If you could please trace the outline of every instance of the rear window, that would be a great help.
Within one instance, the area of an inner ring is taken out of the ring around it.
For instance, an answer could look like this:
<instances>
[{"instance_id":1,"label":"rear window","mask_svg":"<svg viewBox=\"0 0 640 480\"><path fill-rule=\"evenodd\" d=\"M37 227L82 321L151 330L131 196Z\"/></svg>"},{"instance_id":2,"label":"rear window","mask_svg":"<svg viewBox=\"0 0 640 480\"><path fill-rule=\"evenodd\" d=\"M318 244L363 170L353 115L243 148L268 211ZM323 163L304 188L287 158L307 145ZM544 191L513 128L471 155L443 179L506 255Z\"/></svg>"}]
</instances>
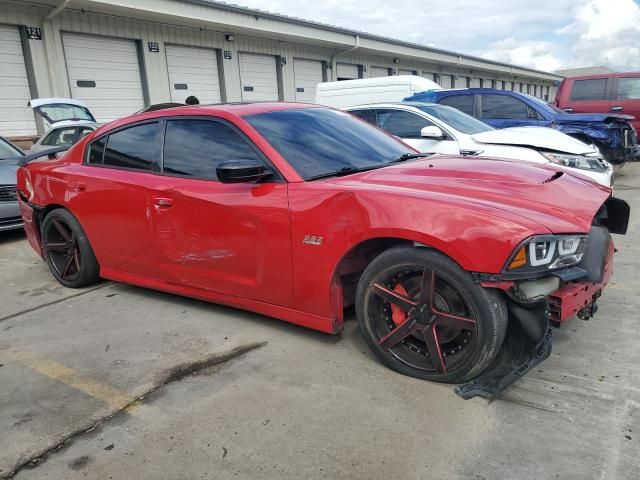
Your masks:
<instances>
[{"instance_id":1,"label":"rear window","mask_svg":"<svg viewBox=\"0 0 640 480\"><path fill-rule=\"evenodd\" d=\"M473 115L473 111L474 95L453 95L442 98L438 103L452 107L457 109L469 115Z\"/></svg>"},{"instance_id":2,"label":"rear window","mask_svg":"<svg viewBox=\"0 0 640 480\"><path fill-rule=\"evenodd\" d=\"M617 99L621 100L632 99L640 99L640 77L625 77L618 79L618 92Z\"/></svg>"},{"instance_id":3,"label":"rear window","mask_svg":"<svg viewBox=\"0 0 640 480\"><path fill-rule=\"evenodd\" d=\"M157 135L159 131L159 122L155 122L134 126L109 135L104 155L103 164L106 166L140 170L151 171L154 160L158 156L159 150L159 143L157 140Z\"/></svg>"},{"instance_id":4,"label":"rear window","mask_svg":"<svg viewBox=\"0 0 640 480\"><path fill-rule=\"evenodd\" d=\"M579 101L590 100L605 100L607 79L601 79L576 80L573 85L570 97L571 100Z\"/></svg>"}]
</instances>

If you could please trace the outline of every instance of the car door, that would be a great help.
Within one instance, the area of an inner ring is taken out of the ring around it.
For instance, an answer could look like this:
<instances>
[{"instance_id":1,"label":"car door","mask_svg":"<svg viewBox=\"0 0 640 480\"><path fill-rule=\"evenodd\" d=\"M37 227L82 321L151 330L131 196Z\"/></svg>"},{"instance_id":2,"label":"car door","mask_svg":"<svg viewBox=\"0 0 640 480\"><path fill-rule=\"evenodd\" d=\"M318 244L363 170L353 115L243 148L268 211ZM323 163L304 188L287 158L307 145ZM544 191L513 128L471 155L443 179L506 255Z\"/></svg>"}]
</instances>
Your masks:
<instances>
[{"instance_id":1,"label":"car door","mask_svg":"<svg viewBox=\"0 0 640 480\"><path fill-rule=\"evenodd\" d=\"M171 282L195 288L281 305L290 304L292 292L291 244L287 185L256 146L235 126L223 120L210 117L170 119L166 120L162 161L163 181L152 194L153 205L151 227L155 240L159 263L163 264L163 277ZM216 168L221 162L246 159L263 161L275 172L271 178L260 183L220 183L216 175Z\"/></svg>"},{"instance_id":2,"label":"car door","mask_svg":"<svg viewBox=\"0 0 640 480\"><path fill-rule=\"evenodd\" d=\"M569 113L606 113L610 111L611 103L610 94L612 79L605 77L600 78L573 80L569 94L569 104L563 109Z\"/></svg>"},{"instance_id":3,"label":"car door","mask_svg":"<svg viewBox=\"0 0 640 480\"><path fill-rule=\"evenodd\" d=\"M138 275L159 278L161 273L154 254L155 239L148 224L152 207L149 189L158 177L161 140L161 121L149 121L110 132L93 140L88 146L83 164L68 169L70 175L66 180L69 193L68 203L71 210L80 220L93 248L101 267Z\"/></svg>"},{"instance_id":4,"label":"car door","mask_svg":"<svg viewBox=\"0 0 640 480\"><path fill-rule=\"evenodd\" d=\"M613 97L610 110L614 113L620 113L632 115L636 118L630 123L632 123L636 130L640 130L640 76L631 74L619 74L615 81Z\"/></svg>"},{"instance_id":5,"label":"car door","mask_svg":"<svg viewBox=\"0 0 640 480\"><path fill-rule=\"evenodd\" d=\"M522 100L511 95L493 94L480 94L480 114L479 118L486 123L497 128L501 128L525 126L538 126L539 122L539 117L536 111L534 110Z\"/></svg>"},{"instance_id":6,"label":"car door","mask_svg":"<svg viewBox=\"0 0 640 480\"><path fill-rule=\"evenodd\" d=\"M452 154L459 154L459 146L452 136L430 120L417 113L404 110L388 108L379 108L375 110L377 126L391 134L399 137L405 142L421 152L431 153ZM423 138L421 135L421 129L428 126L436 126L442 130L444 135L441 139Z\"/></svg>"}]
</instances>

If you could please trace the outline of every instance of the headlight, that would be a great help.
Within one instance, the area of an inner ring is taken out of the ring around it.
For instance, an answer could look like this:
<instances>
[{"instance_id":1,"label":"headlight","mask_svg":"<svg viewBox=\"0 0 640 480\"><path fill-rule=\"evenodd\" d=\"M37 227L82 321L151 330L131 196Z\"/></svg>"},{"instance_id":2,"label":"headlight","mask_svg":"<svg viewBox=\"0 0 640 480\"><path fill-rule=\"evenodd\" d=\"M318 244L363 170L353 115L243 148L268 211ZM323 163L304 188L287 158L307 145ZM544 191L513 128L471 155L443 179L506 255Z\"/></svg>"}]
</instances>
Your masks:
<instances>
[{"instance_id":1,"label":"headlight","mask_svg":"<svg viewBox=\"0 0 640 480\"><path fill-rule=\"evenodd\" d=\"M587 235L545 235L531 237L521 244L512 255L507 264L506 271L510 273L531 272L539 272L567 267L580 263L583 257L587 242Z\"/></svg>"},{"instance_id":2,"label":"headlight","mask_svg":"<svg viewBox=\"0 0 640 480\"><path fill-rule=\"evenodd\" d=\"M587 170L603 172L607 170L607 162L603 159L601 155L595 155L591 156L567 154L563 154L551 152L540 152L546 159L552 162L563 166Z\"/></svg>"}]
</instances>

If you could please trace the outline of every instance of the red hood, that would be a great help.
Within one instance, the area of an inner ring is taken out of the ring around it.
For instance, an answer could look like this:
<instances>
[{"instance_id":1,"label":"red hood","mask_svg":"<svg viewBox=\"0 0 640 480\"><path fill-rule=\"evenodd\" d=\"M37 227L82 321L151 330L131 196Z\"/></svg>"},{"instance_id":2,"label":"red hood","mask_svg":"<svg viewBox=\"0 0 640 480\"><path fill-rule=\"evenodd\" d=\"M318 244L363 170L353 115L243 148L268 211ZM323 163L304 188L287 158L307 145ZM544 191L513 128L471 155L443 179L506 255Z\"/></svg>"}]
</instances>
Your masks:
<instances>
[{"instance_id":1,"label":"red hood","mask_svg":"<svg viewBox=\"0 0 640 480\"><path fill-rule=\"evenodd\" d=\"M395 193L402 197L409 195L415 197L441 197L444 202L458 200L485 205L523 217L545 227L553 233L579 233L588 232L595 214L611 193L610 189L547 166L485 158L474 158L437 156L431 158L399 164L358 174L335 178L328 181L348 189L374 189L387 194Z\"/></svg>"}]
</instances>

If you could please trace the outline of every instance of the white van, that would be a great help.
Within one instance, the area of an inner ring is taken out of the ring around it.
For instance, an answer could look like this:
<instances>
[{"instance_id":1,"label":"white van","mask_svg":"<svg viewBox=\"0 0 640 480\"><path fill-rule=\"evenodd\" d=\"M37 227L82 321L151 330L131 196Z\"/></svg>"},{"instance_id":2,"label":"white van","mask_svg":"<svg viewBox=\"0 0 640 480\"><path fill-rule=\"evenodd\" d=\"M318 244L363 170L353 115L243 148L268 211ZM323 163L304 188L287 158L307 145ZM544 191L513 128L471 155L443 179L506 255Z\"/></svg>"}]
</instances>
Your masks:
<instances>
[{"instance_id":1,"label":"white van","mask_svg":"<svg viewBox=\"0 0 640 480\"><path fill-rule=\"evenodd\" d=\"M317 85L315 103L336 108L345 108L363 104L368 104L380 102L400 102L405 98L424 91L442 89L438 84L423 77L412 75L393 76L321 83Z\"/></svg>"}]
</instances>

